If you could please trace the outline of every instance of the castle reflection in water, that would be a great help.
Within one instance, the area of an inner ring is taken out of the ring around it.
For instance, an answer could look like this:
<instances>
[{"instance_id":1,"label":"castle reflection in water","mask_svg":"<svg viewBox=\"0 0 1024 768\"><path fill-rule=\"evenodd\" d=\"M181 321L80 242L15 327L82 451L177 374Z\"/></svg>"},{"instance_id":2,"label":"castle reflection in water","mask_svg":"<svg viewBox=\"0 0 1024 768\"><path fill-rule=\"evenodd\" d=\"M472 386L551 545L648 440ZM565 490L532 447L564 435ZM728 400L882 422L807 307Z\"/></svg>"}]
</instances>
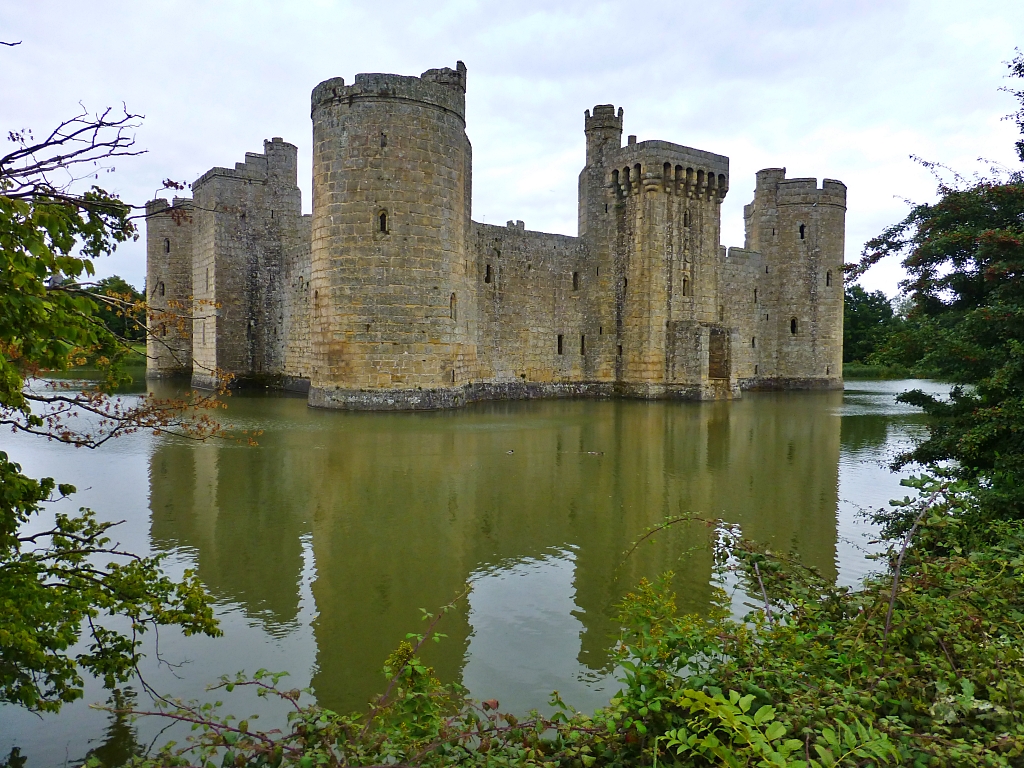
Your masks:
<instances>
[{"instance_id":1,"label":"castle reflection in water","mask_svg":"<svg viewBox=\"0 0 1024 768\"><path fill-rule=\"evenodd\" d=\"M421 631L420 609L440 606L462 590L467 581L558 552L572 552L571 598L581 628L577 661L585 671L607 672L616 629L615 604L641 579L673 569L681 609L706 607L711 588L713 528L693 522L654 535L623 563L623 552L650 527L668 516L691 512L739 524L745 535L797 554L828 576L836 575L841 392L757 395L727 404L559 401L479 405L462 411L409 414L328 413L308 410L304 400L284 397L233 397L228 413L233 424L265 428L256 449L232 443L193 444L166 438L155 445L150 470L153 547L193 552L202 579L219 600L234 603L271 633L289 633L299 618L304 541L310 542L315 565L312 593L318 615L313 624L318 657L295 662L314 666L313 687L321 704L334 709L360 708L381 685L381 663L408 632ZM466 600L441 628L449 639L428 649L427 658L444 680L460 680L474 629ZM852 442L885 440L885 423L877 422L882 434L843 435Z\"/></svg>"}]
</instances>

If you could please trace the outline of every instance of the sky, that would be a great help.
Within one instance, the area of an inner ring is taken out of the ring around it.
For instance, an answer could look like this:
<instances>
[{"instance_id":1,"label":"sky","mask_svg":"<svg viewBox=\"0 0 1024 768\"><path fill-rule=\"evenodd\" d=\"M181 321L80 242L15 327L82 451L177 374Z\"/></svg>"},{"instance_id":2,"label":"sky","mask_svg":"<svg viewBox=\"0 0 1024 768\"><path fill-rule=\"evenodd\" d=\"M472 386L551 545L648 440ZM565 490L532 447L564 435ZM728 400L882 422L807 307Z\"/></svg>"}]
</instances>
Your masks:
<instances>
[{"instance_id":1,"label":"sky","mask_svg":"<svg viewBox=\"0 0 1024 768\"><path fill-rule=\"evenodd\" d=\"M317 0L158 2L4 0L0 5L0 40L23 43L0 51L0 132L31 127L38 134L84 107L91 112L122 105L145 117L135 136L144 155L121 159L101 184L135 205L155 197L164 178L192 182L212 166L231 166L275 135L297 144L304 212L310 211L311 133L309 94L318 82L341 75L349 83L359 71L413 75L462 60L468 67L467 132L473 145L473 219L492 223L521 218L529 229L576 235L578 174L584 163L583 111L609 102L625 110L624 133L708 150L731 158L730 191L722 206L722 244L743 246L742 208L751 198L757 169L786 166L789 177L836 178L848 185L846 259L856 261L866 241L906 215L909 202L934 200L936 181L911 155L940 162L968 176L995 163L1015 168L1016 126L1002 117L1017 107L1012 96L1000 90L1016 46L1024 46L1024 8L1017 2L936 0L641 2L397 0L382 3ZM96 262L98 277L117 273L141 288L145 277L144 239ZM877 265L859 281L867 288L895 295L903 272L896 262Z\"/></svg>"}]
</instances>

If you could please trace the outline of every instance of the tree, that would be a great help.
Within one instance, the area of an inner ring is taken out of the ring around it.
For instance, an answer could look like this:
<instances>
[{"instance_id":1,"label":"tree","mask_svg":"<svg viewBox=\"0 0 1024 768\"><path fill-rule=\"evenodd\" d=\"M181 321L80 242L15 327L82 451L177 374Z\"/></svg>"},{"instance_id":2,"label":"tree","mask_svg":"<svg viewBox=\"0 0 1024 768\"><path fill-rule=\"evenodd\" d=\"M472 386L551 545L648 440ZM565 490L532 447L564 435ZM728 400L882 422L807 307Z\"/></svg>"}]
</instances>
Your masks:
<instances>
[{"instance_id":1,"label":"tree","mask_svg":"<svg viewBox=\"0 0 1024 768\"><path fill-rule=\"evenodd\" d=\"M146 337L145 328L145 296L121 277L115 275L98 281L93 293L98 306L98 318L111 331L125 341L144 341Z\"/></svg>"},{"instance_id":2,"label":"tree","mask_svg":"<svg viewBox=\"0 0 1024 768\"><path fill-rule=\"evenodd\" d=\"M900 401L920 406L934 419L927 439L898 458L897 464L955 461L960 474L974 484L986 513L1006 517L1024 517L1024 169L997 172L993 178L977 177L970 181L955 173L951 181L944 181L942 165L924 163L940 177L937 202L915 205L906 218L867 243L855 276L887 255L901 256L909 277L902 286L914 299L908 319L916 324L921 363L955 384L947 401L916 390L900 395ZM1024 79L1024 54L1019 52L1009 65L1011 78ZM1006 89L1018 99L1023 108L1013 116L1024 134L1024 90ZM1018 153L1024 162L1024 142L1017 142Z\"/></svg>"},{"instance_id":3,"label":"tree","mask_svg":"<svg viewBox=\"0 0 1024 768\"><path fill-rule=\"evenodd\" d=\"M97 291L110 287L88 281L94 273L92 260L137 236L131 207L96 185L78 193L85 179L96 181L113 158L138 154L132 133L138 117L109 110L93 116L83 111L37 141L29 131L14 131L7 136L16 149L0 158L0 426L82 447L95 447L116 436L143 429L175 432L198 438L223 432L206 410L219 406L212 398L190 397L183 401L115 397L111 392L129 379L122 365L130 350L121 334L107 324L104 312L126 306L120 298L97 303ZM5 452L0 452L0 700L50 712L82 695L82 671L96 675L110 688L132 675L142 652L141 634L160 625L177 625L186 633L218 634L209 597L193 572L176 583L160 572L160 557L142 557L122 550L109 539L111 523L101 523L90 509L70 515L58 510L53 526L42 530L34 520L45 504L67 498L76 489L48 478L30 479ZM88 359L102 371L99 383L81 388L25 382L48 370L64 370ZM127 629L111 629L109 617L127 619Z\"/></svg>"},{"instance_id":4,"label":"tree","mask_svg":"<svg viewBox=\"0 0 1024 768\"><path fill-rule=\"evenodd\" d=\"M845 287L843 330L843 353L844 363L853 362L866 362L893 329L894 313L890 301L882 291L867 292L862 286L851 284Z\"/></svg>"}]
</instances>

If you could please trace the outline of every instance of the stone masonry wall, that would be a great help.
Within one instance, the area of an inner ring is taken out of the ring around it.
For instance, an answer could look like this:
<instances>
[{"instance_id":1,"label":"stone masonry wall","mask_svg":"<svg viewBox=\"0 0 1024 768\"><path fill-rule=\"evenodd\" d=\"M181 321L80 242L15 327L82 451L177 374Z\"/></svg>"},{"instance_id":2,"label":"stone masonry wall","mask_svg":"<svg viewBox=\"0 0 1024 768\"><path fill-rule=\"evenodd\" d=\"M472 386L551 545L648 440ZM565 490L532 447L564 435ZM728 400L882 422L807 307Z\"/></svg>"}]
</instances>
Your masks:
<instances>
[{"instance_id":1,"label":"stone masonry wall","mask_svg":"<svg viewBox=\"0 0 1024 768\"><path fill-rule=\"evenodd\" d=\"M472 244L478 292L476 298L479 335L478 368L472 378L478 381L548 383L608 379L607 365L602 365L602 352L607 353L600 341L604 328L591 328L587 321L591 315L588 285L593 280L586 253L579 238L530 231L520 222L510 222L504 227L474 223Z\"/></svg>"},{"instance_id":2,"label":"stone masonry wall","mask_svg":"<svg viewBox=\"0 0 1024 768\"><path fill-rule=\"evenodd\" d=\"M147 376L155 378L190 374L192 366L192 327L188 316L191 310L192 282L192 200L175 197L171 205L164 199L151 200L146 207L147 265L146 292L149 332L147 339Z\"/></svg>"},{"instance_id":3,"label":"stone masonry wall","mask_svg":"<svg viewBox=\"0 0 1024 768\"><path fill-rule=\"evenodd\" d=\"M283 366L284 382L285 387L301 390L308 389L313 359L311 325L312 320L311 271L311 215L303 215L299 223L296 241L287 255L283 266L282 283Z\"/></svg>"},{"instance_id":4,"label":"stone masonry wall","mask_svg":"<svg viewBox=\"0 0 1024 768\"><path fill-rule=\"evenodd\" d=\"M388 391L387 398L415 406L420 392L456 388L477 372L475 299L467 243L469 221L471 153L464 120L465 66L425 72L420 78L361 73L350 87L340 78L323 82L312 93L313 145L312 288L314 292L312 403L343 407L362 390Z\"/></svg>"},{"instance_id":5,"label":"stone masonry wall","mask_svg":"<svg viewBox=\"0 0 1024 768\"><path fill-rule=\"evenodd\" d=\"M301 204L297 180L297 147L277 138L264 142L264 154L250 153L233 169L213 168L193 184L196 218L193 275L196 319L194 336L195 366L192 379L195 386L214 387L222 374L230 374L240 381L278 378L284 370L284 321L282 271L286 255L299 249Z\"/></svg>"}]
</instances>

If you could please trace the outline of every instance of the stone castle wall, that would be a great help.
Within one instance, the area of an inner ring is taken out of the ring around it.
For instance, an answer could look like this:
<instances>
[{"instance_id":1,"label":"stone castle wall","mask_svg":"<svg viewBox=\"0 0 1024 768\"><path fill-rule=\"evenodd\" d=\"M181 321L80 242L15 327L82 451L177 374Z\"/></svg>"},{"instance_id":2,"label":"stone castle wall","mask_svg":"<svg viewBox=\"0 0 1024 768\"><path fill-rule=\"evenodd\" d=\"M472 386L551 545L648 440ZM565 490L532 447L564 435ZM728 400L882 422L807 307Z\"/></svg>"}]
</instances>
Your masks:
<instances>
[{"instance_id":1,"label":"stone castle wall","mask_svg":"<svg viewBox=\"0 0 1024 768\"><path fill-rule=\"evenodd\" d=\"M187 226L176 225L165 200L148 207L149 286L164 285L155 307L175 296L190 307L191 339L180 338L176 354L152 348L150 370L156 376L182 370L173 361L191 351L193 385L213 387L226 372L238 380L308 390L311 406L364 409L408 409L458 406L478 399L585 395L696 398L736 397L749 388L841 386L845 186L833 180L785 179L785 168L758 172L753 203L745 207L745 248L721 247L721 204L730 187L728 157L664 141L622 142L623 109L601 104L585 114L587 157L579 182L579 235L575 237L528 231L521 221L498 227L471 221L472 151L465 129L466 69L458 67L429 70L419 77L361 73L350 86L341 77L322 82L312 92L313 154L313 214L301 216L295 146L275 138L233 169L213 168L193 184L194 200L175 200L173 208L191 211Z\"/></svg>"},{"instance_id":2,"label":"stone castle wall","mask_svg":"<svg viewBox=\"0 0 1024 768\"><path fill-rule=\"evenodd\" d=\"M191 199L175 198L170 205L165 198L151 201L146 205L147 237L147 262L146 297L150 332L147 336L147 375L154 377L178 376L191 373L193 363L192 324L188 317L192 301L193 220Z\"/></svg>"}]
</instances>

